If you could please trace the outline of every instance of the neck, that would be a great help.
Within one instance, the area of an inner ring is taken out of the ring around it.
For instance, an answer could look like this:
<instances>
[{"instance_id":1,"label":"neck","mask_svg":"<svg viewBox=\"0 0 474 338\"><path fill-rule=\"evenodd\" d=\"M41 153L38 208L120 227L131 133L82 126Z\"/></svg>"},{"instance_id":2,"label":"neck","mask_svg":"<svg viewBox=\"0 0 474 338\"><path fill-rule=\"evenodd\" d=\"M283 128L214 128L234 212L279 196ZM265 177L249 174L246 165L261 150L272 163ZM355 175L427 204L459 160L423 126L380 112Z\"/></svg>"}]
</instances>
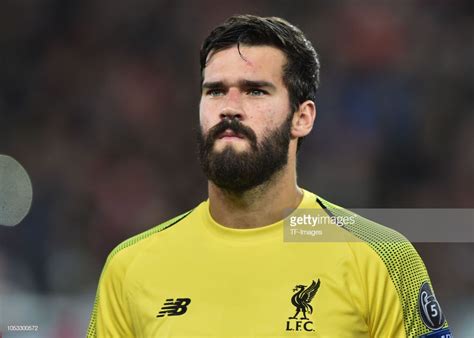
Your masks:
<instances>
[{"instance_id":1,"label":"neck","mask_svg":"<svg viewBox=\"0 0 474 338\"><path fill-rule=\"evenodd\" d=\"M211 182L208 183L209 195L210 212L215 221L224 226L232 228L255 228L274 223L284 218L299 205L303 197L303 191L297 186L296 179L296 173L295 166L288 165L277 173L267 182L257 187L241 193L235 193L224 190L218 187Z\"/></svg>"}]
</instances>

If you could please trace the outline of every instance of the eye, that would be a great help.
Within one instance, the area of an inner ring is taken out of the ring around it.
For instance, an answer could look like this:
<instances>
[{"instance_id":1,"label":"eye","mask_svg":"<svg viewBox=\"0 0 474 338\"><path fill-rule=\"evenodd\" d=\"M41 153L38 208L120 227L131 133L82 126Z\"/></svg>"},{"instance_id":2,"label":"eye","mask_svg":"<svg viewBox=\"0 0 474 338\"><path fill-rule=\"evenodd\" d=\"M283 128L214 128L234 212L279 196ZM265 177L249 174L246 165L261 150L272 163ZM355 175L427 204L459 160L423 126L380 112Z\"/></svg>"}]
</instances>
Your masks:
<instances>
[{"instance_id":1,"label":"eye","mask_svg":"<svg viewBox=\"0 0 474 338\"><path fill-rule=\"evenodd\" d=\"M221 89L209 89L206 93L207 96L215 97L224 95L224 91Z\"/></svg>"},{"instance_id":2,"label":"eye","mask_svg":"<svg viewBox=\"0 0 474 338\"><path fill-rule=\"evenodd\" d=\"M262 96L267 94L267 92L263 90L259 89L249 89L247 93L249 94L247 95L254 96Z\"/></svg>"}]
</instances>

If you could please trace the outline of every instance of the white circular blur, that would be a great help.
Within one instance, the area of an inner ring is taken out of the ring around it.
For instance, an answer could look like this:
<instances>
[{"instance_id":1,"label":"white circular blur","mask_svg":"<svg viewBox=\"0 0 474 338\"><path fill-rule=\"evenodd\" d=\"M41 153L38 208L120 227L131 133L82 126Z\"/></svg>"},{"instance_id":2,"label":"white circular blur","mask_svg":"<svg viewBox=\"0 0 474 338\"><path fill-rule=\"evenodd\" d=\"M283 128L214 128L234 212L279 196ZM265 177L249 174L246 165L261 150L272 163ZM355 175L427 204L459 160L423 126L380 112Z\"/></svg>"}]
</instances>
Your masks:
<instances>
[{"instance_id":1,"label":"white circular blur","mask_svg":"<svg viewBox=\"0 0 474 338\"><path fill-rule=\"evenodd\" d=\"M22 167L20 163L10 156L0 154L0 225L9 226L14 226L20 223L28 213L31 207L33 191L31 181L26 170Z\"/></svg>"}]
</instances>

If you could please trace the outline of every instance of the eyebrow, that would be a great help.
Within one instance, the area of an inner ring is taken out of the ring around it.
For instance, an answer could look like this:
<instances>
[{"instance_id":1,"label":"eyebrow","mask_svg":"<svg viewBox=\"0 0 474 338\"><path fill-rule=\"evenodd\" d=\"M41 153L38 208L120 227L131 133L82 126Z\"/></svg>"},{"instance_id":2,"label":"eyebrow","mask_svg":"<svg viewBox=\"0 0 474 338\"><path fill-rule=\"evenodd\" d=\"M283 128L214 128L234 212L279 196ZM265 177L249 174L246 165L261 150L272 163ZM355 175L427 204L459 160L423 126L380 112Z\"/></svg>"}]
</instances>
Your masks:
<instances>
[{"instance_id":1,"label":"eyebrow","mask_svg":"<svg viewBox=\"0 0 474 338\"><path fill-rule=\"evenodd\" d=\"M276 90L276 86L272 83L267 81L259 80L256 81L252 80L239 80L236 85L240 88L267 88L269 89ZM229 84L223 81L217 81L213 82L204 82L202 85L202 90L209 89L224 88L229 87Z\"/></svg>"}]
</instances>

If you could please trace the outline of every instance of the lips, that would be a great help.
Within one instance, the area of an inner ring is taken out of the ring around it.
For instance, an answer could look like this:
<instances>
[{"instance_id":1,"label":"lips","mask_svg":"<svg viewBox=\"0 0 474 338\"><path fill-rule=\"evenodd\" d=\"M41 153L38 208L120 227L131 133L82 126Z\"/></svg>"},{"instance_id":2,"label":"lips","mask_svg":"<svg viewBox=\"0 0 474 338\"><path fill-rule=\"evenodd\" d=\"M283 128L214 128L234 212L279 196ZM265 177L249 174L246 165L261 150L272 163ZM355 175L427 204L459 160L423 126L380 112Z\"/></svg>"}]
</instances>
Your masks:
<instances>
[{"instance_id":1,"label":"lips","mask_svg":"<svg viewBox=\"0 0 474 338\"><path fill-rule=\"evenodd\" d=\"M241 134L237 133L230 129L228 129L221 133L218 138L220 139L228 137L234 137L242 139L244 138Z\"/></svg>"}]
</instances>

